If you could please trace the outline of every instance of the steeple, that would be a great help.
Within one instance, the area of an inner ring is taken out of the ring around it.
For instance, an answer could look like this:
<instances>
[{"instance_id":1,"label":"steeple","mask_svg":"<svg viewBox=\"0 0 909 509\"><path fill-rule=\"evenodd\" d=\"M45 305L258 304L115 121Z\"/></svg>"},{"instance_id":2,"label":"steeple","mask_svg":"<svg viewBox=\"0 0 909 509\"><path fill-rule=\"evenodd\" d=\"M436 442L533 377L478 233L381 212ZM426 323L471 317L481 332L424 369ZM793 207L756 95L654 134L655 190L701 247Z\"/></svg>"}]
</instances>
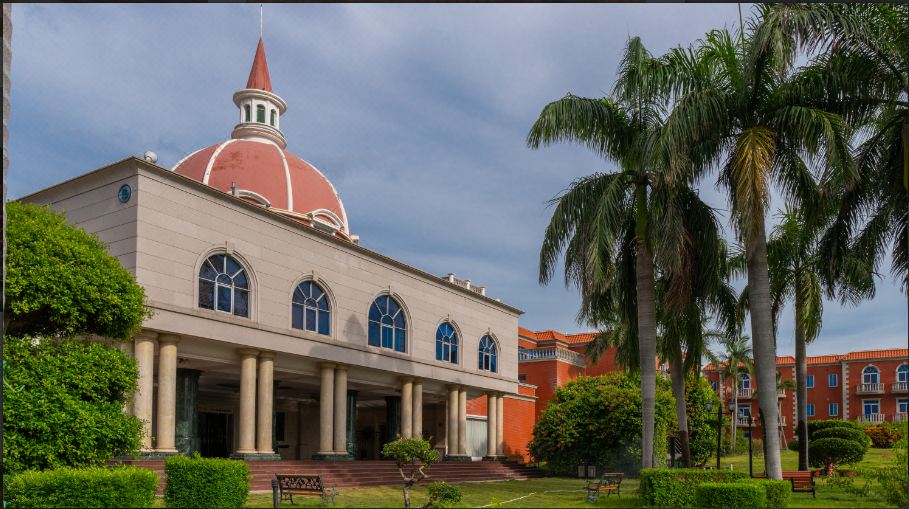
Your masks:
<instances>
[{"instance_id":1,"label":"steeple","mask_svg":"<svg viewBox=\"0 0 909 509\"><path fill-rule=\"evenodd\" d=\"M234 128L231 137L235 139L255 139L274 142L282 148L286 148L286 141L280 129L280 117L286 110L286 102L273 92L262 37L260 36L246 87L234 93L233 101L239 109L240 121Z\"/></svg>"}]
</instances>

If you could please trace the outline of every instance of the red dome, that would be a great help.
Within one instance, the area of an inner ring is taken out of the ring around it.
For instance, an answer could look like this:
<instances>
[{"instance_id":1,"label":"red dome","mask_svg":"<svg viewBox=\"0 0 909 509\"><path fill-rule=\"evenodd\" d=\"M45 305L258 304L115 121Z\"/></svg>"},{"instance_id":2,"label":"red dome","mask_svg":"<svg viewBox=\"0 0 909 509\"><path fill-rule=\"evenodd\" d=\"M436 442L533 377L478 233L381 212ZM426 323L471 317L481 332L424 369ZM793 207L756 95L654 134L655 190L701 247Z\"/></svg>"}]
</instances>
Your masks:
<instances>
[{"instance_id":1,"label":"red dome","mask_svg":"<svg viewBox=\"0 0 909 509\"><path fill-rule=\"evenodd\" d=\"M267 206L276 211L297 219L314 219L323 224L335 227L343 236L349 238L350 233L343 205L335 189L325 176L309 163L270 142L239 139L233 139L198 150L174 165L173 171L228 193L234 192L232 186L236 187L236 195L253 203Z\"/></svg>"}]
</instances>

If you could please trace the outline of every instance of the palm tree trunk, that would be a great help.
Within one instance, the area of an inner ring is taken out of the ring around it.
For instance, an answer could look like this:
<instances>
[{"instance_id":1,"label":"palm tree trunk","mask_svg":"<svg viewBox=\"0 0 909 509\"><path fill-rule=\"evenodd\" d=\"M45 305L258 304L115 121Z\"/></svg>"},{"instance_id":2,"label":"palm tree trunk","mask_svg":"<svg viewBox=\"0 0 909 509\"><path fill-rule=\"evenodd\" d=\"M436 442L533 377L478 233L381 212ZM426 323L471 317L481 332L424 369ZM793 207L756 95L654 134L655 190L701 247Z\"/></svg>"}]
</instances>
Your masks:
<instances>
[{"instance_id":1,"label":"palm tree trunk","mask_svg":"<svg viewBox=\"0 0 909 509\"><path fill-rule=\"evenodd\" d=\"M636 288L639 352L641 380L642 406L642 468L653 468L654 456L655 400L656 368L655 364L656 352L655 284L653 261L646 243L647 234L647 195L645 185L638 183L636 190L636 231L637 241L636 264Z\"/></svg>"},{"instance_id":2,"label":"palm tree trunk","mask_svg":"<svg viewBox=\"0 0 909 509\"><path fill-rule=\"evenodd\" d=\"M681 349L681 345L675 345L675 350L670 360L670 371L673 393L676 403L676 410L678 425L678 429L682 458L682 465L687 468L691 466L690 461L689 434L687 419L686 396L686 374L683 369L683 362Z\"/></svg>"},{"instance_id":3,"label":"palm tree trunk","mask_svg":"<svg viewBox=\"0 0 909 509\"><path fill-rule=\"evenodd\" d=\"M769 479L782 480L782 473L780 459L780 450L779 435L771 430L777 428L779 415L777 403L776 380L776 348L772 320L765 225L763 214L755 218L751 233L746 238L746 243L749 301L754 359L754 368L757 384L759 405L762 412L766 450L765 459L765 470Z\"/></svg>"},{"instance_id":4,"label":"palm tree trunk","mask_svg":"<svg viewBox=\"0 0 909 509\"><path fill-rule=\"evenodd\" d=\"M807 365L806 346L802 318L802 311L803 305L800 298L798 288L796 288L795 297L795 346L796 368L796 388L797 418L798 462L798 471L808 471L808 460L809 448L807 428Z\"/></svg>"}]
</instances>

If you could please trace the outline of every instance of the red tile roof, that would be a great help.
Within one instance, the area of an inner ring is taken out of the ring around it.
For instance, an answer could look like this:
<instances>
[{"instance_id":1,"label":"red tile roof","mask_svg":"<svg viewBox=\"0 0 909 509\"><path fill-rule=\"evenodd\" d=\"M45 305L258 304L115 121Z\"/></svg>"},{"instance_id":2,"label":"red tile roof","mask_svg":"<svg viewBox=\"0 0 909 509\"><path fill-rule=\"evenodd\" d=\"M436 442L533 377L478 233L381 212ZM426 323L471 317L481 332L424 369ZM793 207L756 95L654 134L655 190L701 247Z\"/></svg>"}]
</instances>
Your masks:
<instances>
[{"instance_id":1,"label":"red tile roof","mask_svg":"<svg viewBox=\"0 0 909 509\"><path fill-rule=\"evenodd\" d=\"M263 41L260 37L246 88L249 89L257 89L272 92L272 88L265 54Z\"/></svg>"},{"instance_id":2,"label":"red tile roof","mask_svg":"<svg viewBox=\"0 0 909 509\"><path fill-rule=\"evenodd\" d=\"M895 357L909 357L909 349L905 348L899 349L870 350L854 352L850 352L844 356L844 360L854 360L871 359Z\"/></svg>"},{"instance_id":3,"label":"red tile roof","mask_svg":"<svg viewBox=\"0 0 909 509\"><path fill-rule=\"evenodd\" d=\"M842 361L877 359L898 357L909 358L909 349L904 348L898 349L869 350L852 352L845 354L833 354L807 357L807 364L812 365L836 363ZM791 356L778 356L776 361L777 365L790 365L795 363L795 358ZM707 370L711 370L715 369L712 364L708 364L702 369Z\"/></svg>"},{"instance_id":4,"label":"red tile roof","mask_svg":"<svg viewBox=\"0 0 909 509\"><path fill-rule=\"evenodd\" d=\"M518 334L521 338L537 341L559 341L570 344L581 344L588 343L593 340L598 333L594 332L571 334L566 334L553 330L533 331L522 327L518 327Z\"/></svg>"}]
</instances>

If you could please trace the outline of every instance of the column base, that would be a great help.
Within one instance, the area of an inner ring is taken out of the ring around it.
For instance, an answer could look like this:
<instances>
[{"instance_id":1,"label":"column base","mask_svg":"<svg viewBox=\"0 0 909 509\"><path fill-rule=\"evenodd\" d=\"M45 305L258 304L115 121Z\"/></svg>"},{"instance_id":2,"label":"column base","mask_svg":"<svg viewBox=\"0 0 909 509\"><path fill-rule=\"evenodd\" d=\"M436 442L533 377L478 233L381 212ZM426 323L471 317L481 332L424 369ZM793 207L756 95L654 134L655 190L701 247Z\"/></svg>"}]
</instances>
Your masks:
<instances>
[{"instance_id":1,"label":"column base","mask_svg":"<svg viewBox=\"0 0 909 509\"><path fill-rule=\"evenodd\" d=\"M137 457L130 459L149 460L161 460L166 459L172 456L179 454L176 450L171 451L165 450L160 451L156 450L152 450L148 451L140 451Z\"/></svg>"},{"instance_id":2,"label":"column base","mask_svg":"<svg viewBox=\"0 0 909 509\"><path fill-rule=\"evenodd\" d=\"M353 461L354 457L347 453L317 453L312 455L312 460L329 461Z\"/></svg>"},{"instance_id":3,"label":"column base","mask_svg":"<svg viewBox=\"0 0 909 509\"><path fill-rule=\"evenodd\" d=\"M273 453L244 452L236 452L230 455L230 459L237 459L247 461L279 461L282 459L280 455Z\"/></svg>"},{"instance_id":4,"label":"column base","mask_svg":"<svg viewBox=\"0 0 909 509\"><path fill-rule=\"evenodd\" d=\"M455 461L468 462L472 461L472 460L471 456L465 455L447 455L444 457L444 461Z\"/></svg>"},{"instance_id":5,"label":"column base","mask_svg":"<svg viewBox=\"0 0 909 509\"><path fill-rule=\"evenodd\" d=\"M482 458L483 461L505 461L506 457L503 455L487 455Z\"/></svg>"}]
</instances>

